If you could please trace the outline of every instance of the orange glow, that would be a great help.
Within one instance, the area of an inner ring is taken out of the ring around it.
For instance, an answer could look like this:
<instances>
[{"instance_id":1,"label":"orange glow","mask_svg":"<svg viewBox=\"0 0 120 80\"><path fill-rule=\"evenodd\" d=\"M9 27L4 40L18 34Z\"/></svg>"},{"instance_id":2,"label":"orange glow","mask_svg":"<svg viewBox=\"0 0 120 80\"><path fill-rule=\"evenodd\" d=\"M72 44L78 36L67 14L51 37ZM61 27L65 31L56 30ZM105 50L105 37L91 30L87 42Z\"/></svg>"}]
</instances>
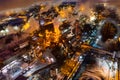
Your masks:
<instances>
[{"instance_id":1,"label":"orange glow","mask_svg":"<svg viewBox=\"0 0 120 80\"><path fill-rule=\"evenodd\" d=\"M54 28L55 32L54 30L55 34L54 32L54 42L58 43L59 41L59 39L60 35L61 37L59 28L56 24Z\"/></svg>"},{"instance_id":2,"label":"orange glow","mask_svg":"<svg viewBox=\"0 0 120 80\"><path fill-rule=\"evenodd\" d=\"M50 46L50 44L52 37L52 32L50 30L50 33L47 29L45 32L45 37L44 44L44 48L45 48L49 46Z\"/></svg>"},{"instance_id":3,"label":"orange glow","mask_svg":"<svg viewBox=\"0 0 120 80\"><path fill-rule=\"evenodd\" d=\"M63 18L67 17L66 16L66 15L65 11L61 10L62 11L59 11L60 16Z\"/></svg>"},{"instance_id":4,"label":"orange glow","mask_svg":"<svg viewBox=\"0 0 120 80\"><path fill-rule=\"evenodd\" d=\"M59 27L56 25L55 24L54 31L54 32L46 30L45 33L45 38L43 44L44 48L45 48L51 45L51 42L58 43L59 41L60 34Z\"/></svg>"},{"instance_id":5,"label":"orange glow","mask_svg":"<svg viewBox=\"0 0 120 80\"><path fill-rule=\"evenodd\" d=\"M31 24L27 23L23 26L22 31L28 30L27 29L31 26L29 25Z\"/></svg>"},{"instance_id":6,"label":"orange glow","mask_svg":"<svg viewBox=\"0 0 120 80\"><path fill-rule=\"evenodd\" d=\"M84 11L85 9L84 5L81 5L80 7L80 11Z\"/></svg>"},{"instance_id":7,"label":"orange glow","mask_svg":"<svg viewBox=\"0 0 120 80\"><path fill-rule=\"evenodd\" d=\"M68 12L72 12L72 7L71 6L67 6L69 7L67 8Z\"/></svg>"}]
</instances>

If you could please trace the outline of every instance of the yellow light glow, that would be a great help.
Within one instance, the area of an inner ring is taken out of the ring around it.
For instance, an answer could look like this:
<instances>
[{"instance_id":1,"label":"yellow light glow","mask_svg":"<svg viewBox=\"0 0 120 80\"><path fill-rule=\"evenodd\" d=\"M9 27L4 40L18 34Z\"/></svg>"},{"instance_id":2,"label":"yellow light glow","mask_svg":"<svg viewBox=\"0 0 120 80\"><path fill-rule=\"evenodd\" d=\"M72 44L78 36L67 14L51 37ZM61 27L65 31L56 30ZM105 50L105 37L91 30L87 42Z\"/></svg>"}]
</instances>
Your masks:
<instances>
[{"instance_id":1,"label":"yellow light glow","mask_svg":"<svg viewBox=\"0 0 120 80\"><path fill-rule=\"evenodd\" d=\"M119 40L120 43L120 36L118 40Z\"/></svg>"},{"instance_id":2,"label":"yellow light glow","mask_svg":"<svg viewBox=\"0 0 120 80\"><path fill-rule=\"evenodd\" d=\"M84 11L85 9L84 5L81 5L80 7L80 11Z\"/></svg>"},{"instance_id":3,"label":"yellow light glow","mask_svg":"<svg viewBox=\"0 0 120 80\"><path fill-rule=\"evenodd\" d=\"M68 12L72 12L72 7L70 6L66 9L68 9Z\"/></svg>"},{"instance_id":4,"label":"yellow light glow","mask_svg":"<svg viewBox=\"0 0 120 80\"><path fill-rule=\"evenodd\" d=\"M59 41L60 33L59 28L56 24L54 27L54 32L46 30L45 31L45 38L43 44L44 49L45 48L51 45L51 42L58 43Z\"/></svg>"},{"instance_id":5,"label":"yellow light glow","mask_svg":"<svg viewBox=\"0 0 120 80\"><path fill-rule=\"evenodd\" d=\"M90 21L94 21L95 20L95 16L90 16Z\"/></svg>"},{"instance_id":6,"label":"yellow light glow","mask_svg":"<svg viewBox=\"0 0 120 80\"><path fill-rule=\"evenodd\" d=\"M59 11L60 16L63 18L67 17L66 16L66 15L65 11L61 10L62 11Z\"/></svg>"},{"instance_id":7,"label":"yellow light glow","mask_svg":"<svg viewBox=\"0 0 120 80\"><path fill-rule=\"evenodd\" d=\"M41 10L44 10L46 8L43 6L42 5Z\"/></svg>"},{"instance_id":8,"label":"yellow light glow","mask_svg":"<svg viewBox=\"0 0 120 80\"><path fill-rule=\"evenodd\" d=\"M55 7L55 9L58 13L59 11L58 7Z\"/></svg>"},{"instance_id":9,"label":"yellow light glow","mask_svg":"<svg viewBox=\"0 0 120 80\"><path fill-rule=\"evenodd\" d=\"M29 25L31 24L27 23L23 26L22 31L26 30L31 26Z\"/></svg>"},{"instance_id":10,"label":"yellow light glow","mask_svg":"<svg viewBox=\"0 0 120 80\"><path fill-rule=\"evenodd\" d=\"M38 33L39 37L43 37L43 35L39 33L39 35Z\"/></svg>"},{"instance_id":11,"label":"yellow light glow","mask_svg":"<svg viewBox=\"0 0 120 80\"><path fill-rule=\"evenodd\" d=\"M55 29L54 38L54 42L56 42L56 44L59 40L60 35L60 31L57 25L55 25Z\"/></svg>"},{"instance_id":12,"label":"yellow light glow","mask_svg":"<svg viewBox=\"0 0 120 80\"><path fill-rule=\"evenodd\" d=\"M18 16L18 18L21 18L25 21L27 21L27 17L25 16Z\"/></svg>"}]
</instances>

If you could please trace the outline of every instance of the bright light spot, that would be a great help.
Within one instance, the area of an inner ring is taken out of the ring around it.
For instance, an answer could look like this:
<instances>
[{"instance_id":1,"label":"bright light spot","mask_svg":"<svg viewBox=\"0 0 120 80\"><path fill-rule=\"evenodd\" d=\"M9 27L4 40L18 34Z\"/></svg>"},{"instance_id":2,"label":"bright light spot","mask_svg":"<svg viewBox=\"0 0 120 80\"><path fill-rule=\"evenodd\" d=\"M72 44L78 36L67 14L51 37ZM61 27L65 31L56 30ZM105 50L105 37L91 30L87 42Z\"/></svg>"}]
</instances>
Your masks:
<instances>
[{"instance_id":1,"label":"bright light spot","mask_svg":"<svg viewBox=\"0 0 120 80\"><path fill-rule=\"evenodd\" d=\"M7 69L3 69L2 71L3 75L5 73L7 73Z\"/></svg>"},{"instance_id":2,"label":"bright light spot","mask_svg":"<svg viewBox=\"0 0 120 80\"><path fill-rule=\"evenodd\" d=\"M30 26L29 22L28 24L27 22L23 27L22 29L23 31L28 29Z\"/></svg>"},{"instance_id":3,"label":"bright light spot","mask_svg":"<svg viewBox=\"0 0 120 80\"><path fill-rule=\"evenodd\" d=\"M118 40L119 40L120 43L120 36Z\"/></svg>"},{"instance_id":4,"label":"bright light spot","mask_svg":"<svg viewBox=\"0 0 120 80\"><path fill-rule=\"evenodd\" d=\"M44 20L41 20L40 23L42 25L46 24L45 23Z\"/></svg>"},{"instance_id":5,"label":"bright light spot","mask_svg":"<svg viewBox=\"0 0 120 80\"><path fill-rule=\"evenodd\" d=\"M27 56L25 55L21 56L26 59L27 59Z\"/></svg>"},{"instance_id":6,"label":"bright light spot","mask_svg":"<svg viewBox=\"0 0 120 80\"><path fill-rule=\"evenodd\" d=\"M113 38L117 39L119 37L116 36Z\"/></svg>"},{"instance_id":7,"label":"bright light spot","mask_svg":"<svg viewBox=\"0 0 120 80\"><path fill-rule=\"evenodd\" d=\"M37 46L37 49L40 49L40 46Z\"/></svg>"},{"instance_id":8,"label":"bright light spot","mask_svg":"<svg viewBox=\"0 0 120 80\"><path fill-rule=\"evenodd\" d=\"M63 19L64 18L59 18L58 21L61 22L65 21L66 19L65 18Z\"/></svg>"},{"instance_id":9,"label":"bright light spot","mask_svg":"<svg viewBox=\"0 0 120 80\"><path fill-rule=\"evenodd\" d=\"M5 31L3 30L0 31L1 33L5 33Z\"/></svg>"},{"instance_id":10,"label":"bright light spot","mask_svg":"<svg viewBox=\"0 0 120 80\"><path fill-rule=\"evenodd\" d=\"M72 7L70 6L66 9L68 9L68 12L72 12Z\"/></svg>"},{"instance_id":11,"label":"bright light spot","mask_svg":"<svg viewBox=\"0 0 120 80\"><path fill-rule=\"evenodd\" d=\"M84 11L85 9L84 5L81 5L80 7L80 11Z\"/></svg>"},{"instance_id":12,"label":"bright light spot","mask_svg":"<svg viewBox=\"0 0 120 80\"><path fill-rule=\"evenodd\" d=\"M18 26L15 26L14 28L15 30L19 30Z\"/></svg>"},{"instance_id":13,"label":"bright light spot","mask_svg":"<svg viewBox=\"0 0 120 80\"><path fill-rule=\"evenodd\" d=\"M54 62L54 60L55 59L51 58L51 62Z\"/></svg>"},{"instance_id":14,"label":"bright light spot","mask_svg":"<svg viewBox=\"0 0 120 80\"><path fill-rule=\"evenodd\" d=\"M43 35L39 33L39 35L38 33L39 37L43 37ZM36 37L36 39L37 39L37 38Z\"/></svg>"},{"instance_id":15,"label":"bright light spot","mask_svg":"<svg viewBox=\"0 0 120 80\"><path fill-rule=\"evenodd\" d=\"M96 43L100 42L99 41L99 39L96 39Z\"/></svg>"},{"instance_id":16,"label":"bright light spot","mask_svg":"<svg viewBox=\"0 0 120 80\"><path fill-rule=\"evenodd\" d=\"M84 57L81 56L78 58L82 59Z\"/></svg>"},{"instance_id":17,"label":"bright light spot","mask_svg":"<svg viewBox=\"0 0 120 80\"><path fill-rule=\"evenodd\" d=\"M103 3L104 6L108 6L107 5L106 1L105 3Z\"/></svg>"},{"instance_id":18,"label":"bright light spot","mask_svg":"<svg viewBox=\"0 0 120 80\"><path fill-rule=\"evenodd\" d=\"M79 61L83 61L83 56L80 56L79 59Z\"/></svg>"},{"instance_id":19,"label":"bright light spot","mask_svg":"<svg viewBox=\"0 0 120 80\"><path fill-rule=\"evenodd\" d=\"M60 35L61 37L60 32L58 25L55 25L54 30L55 30L54 39L55 39L54 42L58 42L59 40Z\"/></svg>"},{"instance_id":20,"label":"bright light spot","mask_svg":"<svg viewBox=\"0 0 120 80\"><path fill-rule=\"evenodd\" d=\"M7 32L8 34L9 31L8 27L7 29L6 27L5 32Z\"/></svg>"},{"instance_id":21,"label":"bright light spot","mask_svg":"<svg viewBox=\"0 0 120 80\"><path fill-rule=\"evenodd\" d=\"M98 37L100 40L102 36L98 36Z\"/></svg>"},{"instance_id":22,"label":"bright light spot","mask_svg":"<svg viewBox=\"0 0 120 80\"><path fill-rule=\"evenodd\" d=\"M90 21L94 21L96 18L95 16L90 16Z\"/></svg>"},{"instance_id":23,"label":"bright light spot","mask_svg":"<svg viewBox=\"0 0 120 80\"><path fill-rule=\"evenodd\" d=\"M45 8L45 6L41 6L41 10L44 10Z\"/></svg>"},{"instance_id":24,"label":"bright light spot","mask_svg":"<svg viewBox=\"0 0 120 80\"><path fill-rule=\"evenodd\" d=\"M66 15L65 11L61 10L62 11L59 11L60 16L63 18L67 17L66 16Z\"/></svg>"}]
</instances>

